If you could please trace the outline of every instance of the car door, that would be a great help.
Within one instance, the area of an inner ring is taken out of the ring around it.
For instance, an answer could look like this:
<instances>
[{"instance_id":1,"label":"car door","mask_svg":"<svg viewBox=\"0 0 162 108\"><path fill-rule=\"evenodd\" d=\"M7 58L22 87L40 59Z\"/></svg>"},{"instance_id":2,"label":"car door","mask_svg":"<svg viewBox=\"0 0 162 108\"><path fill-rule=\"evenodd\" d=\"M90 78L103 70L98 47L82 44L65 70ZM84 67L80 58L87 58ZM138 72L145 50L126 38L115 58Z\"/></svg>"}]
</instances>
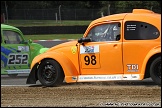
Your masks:
<instances>
[{"instance_id":1,"label":"car door","mask_svg":"<svg viewBox=\"0 0 162 108\"><path fill-rule=\"evenodd\" d=\"M30 53L29 46L28 44L23 44L23 42L24 40L19 32L12 30L2 30L1 33L2 31L1 35L3 36L3 41L5 42L1 42L2 46L1 44L1 66L3 61L3 66L7 72L8 74L21 73L29 73L30 71L30 63L29 65L30 55L29 57Z\"/></svg>"},{"instance_id":2,"label":"car door","mask_svg":"<svg viewBox=\"0 0 162 108\"><path fill-rule=\"evenodd\" d=\"M134 74L139 75L144 69L144 65L143 67L146 58L148 54L149 54L152 49L156 49L155 45L156 46L159 46L159 41L156 39L160 37L160 32L157 27L152 24L148 24L150 23L134 20L135 21L129 19L129 17L127 21L126 19L124 22L124 30L123 49L124 73L127 74Z\"/></svg>"},{"instance_id":3,"label":"car door","mask_svg":"<svg viewBox=\"0 0 162 108\"><path fill-rule=\"evenodd\" d=\"M98 75L123 74L122 55L122 39L120 39L121 31L121 21L119 22L112 22L100 24L95 26L91 28L86 38L91 38L91 42L83 43L85 44L80 45L79 60L80 58L80 69L81 75Z\"/></svg>"}]
</instances>

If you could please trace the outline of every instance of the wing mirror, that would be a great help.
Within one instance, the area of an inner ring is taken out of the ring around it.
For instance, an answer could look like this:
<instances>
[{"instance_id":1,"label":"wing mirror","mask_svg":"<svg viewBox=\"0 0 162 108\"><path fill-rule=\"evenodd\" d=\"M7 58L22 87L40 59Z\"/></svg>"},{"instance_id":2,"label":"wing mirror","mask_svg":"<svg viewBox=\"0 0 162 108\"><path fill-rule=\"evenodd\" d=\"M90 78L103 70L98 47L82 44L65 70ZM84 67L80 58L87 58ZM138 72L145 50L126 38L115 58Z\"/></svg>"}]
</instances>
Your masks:
<instances>
[{"instance_id":1,"label":"wing mirror","mask_svg":"<svg viewBox=\"0 0 162 108\"><path fill-rule=\"evenodd\" d=\"M22 43L25 44L32 43L33 42L30 38L29 40L26 40Z\"/></svg>"},{"instance_id":2,"label":"wing mirror","mask_svg":"<svg viewBox=\"0 0 162 108\"><path fill-rule=\"evenodd\" d=\"M29 38L29 43L33 43L34 42L30 39Z\"/></svg>"},{"instance_id":3,"label":"wing mirror","mask_svg":"<svg viewBox=\"0 0 162 108\"><path fill-rule=\"evenodd\" d=\"M78 43L89 42L91 42L91 39L90 38L86 38L82 37L83 38L78 39Z\"/></svg>"}]
</instances>

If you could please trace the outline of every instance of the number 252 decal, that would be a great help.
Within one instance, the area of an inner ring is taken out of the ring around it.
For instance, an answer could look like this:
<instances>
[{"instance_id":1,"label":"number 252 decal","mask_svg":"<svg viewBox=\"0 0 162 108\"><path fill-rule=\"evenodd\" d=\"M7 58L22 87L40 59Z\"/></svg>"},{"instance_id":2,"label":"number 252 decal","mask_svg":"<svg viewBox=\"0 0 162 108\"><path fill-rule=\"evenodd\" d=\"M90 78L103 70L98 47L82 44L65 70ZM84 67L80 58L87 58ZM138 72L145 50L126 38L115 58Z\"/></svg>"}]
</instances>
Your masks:
<instances>
[{"instance_id":1,"label":"number 252 decal","mask_svg":"<svg viewBox=\"0 0 162 108\"><path fill-rule=\"evenodd\" d=\"M9 65L18 64L28 64L28 54L10 54L8 58L8 63Z\"/></svg>"},{"instance_id":2,"label":"number 252 decal","mask_svg":"<svg viewBox=\"0 0 162 108\"><path fill-rule=\"evenodd\" d=\"M85 65L89 65L91 62L92 65L96 65L97 60L96 62L96 56L95 55L89 56L87 55L84 57L85 63L86 61Z\"/></svg>"}]
</instances>

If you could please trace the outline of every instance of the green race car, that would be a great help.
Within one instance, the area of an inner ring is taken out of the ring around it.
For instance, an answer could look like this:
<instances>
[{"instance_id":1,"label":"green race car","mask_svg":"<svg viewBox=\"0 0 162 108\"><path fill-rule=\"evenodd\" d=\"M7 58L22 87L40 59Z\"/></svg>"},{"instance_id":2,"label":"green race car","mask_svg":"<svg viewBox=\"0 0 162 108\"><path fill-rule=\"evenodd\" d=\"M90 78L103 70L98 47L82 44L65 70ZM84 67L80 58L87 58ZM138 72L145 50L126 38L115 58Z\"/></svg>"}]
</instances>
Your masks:
<instances>
[{"instance_id":1,"label":"green race car","mask_svg":"<svg viewBox=\"0 0 162 108\"><path fill-rule=\"evenodd\" d=\"M30 66L31 62L35 56L39 55L39 54L44 52L49 49L41 45L36 43L33 43L31 39L29 40L25 40L24 37L23 33L17 28L16 27L4 24L1 24L1 75L5 75L4 74L11 76L9 77L14 77L18 75L20 73L30 73Z\"/></svg>"}]
</instances>

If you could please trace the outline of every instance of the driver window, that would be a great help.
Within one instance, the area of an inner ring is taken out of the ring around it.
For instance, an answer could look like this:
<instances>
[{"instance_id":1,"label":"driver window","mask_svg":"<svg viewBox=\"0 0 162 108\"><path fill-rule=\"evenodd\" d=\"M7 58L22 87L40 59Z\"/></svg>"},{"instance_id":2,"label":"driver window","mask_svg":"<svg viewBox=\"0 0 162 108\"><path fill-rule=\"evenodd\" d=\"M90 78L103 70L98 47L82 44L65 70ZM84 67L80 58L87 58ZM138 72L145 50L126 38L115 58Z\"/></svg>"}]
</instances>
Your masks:
<instances>
[{"instance_id":1,"label":"driver window","mask_svg":"<svg viewBox=\"0 0 162 108\"><path fill-rule=\"evenodd\" d=\"M4 39L5 43L8 44L20 44L22 41L22 39L20 35L16 32L12 31L5 30L3 31Z\"/></svg>"},{"instance_id":2,"label":"driver window","mask_svg":"<svg viewBox=\"0 0 162 108\"><path fill-rule=\"evenodd\" d=\"M108 41L116 41L120 40L120 25L121 27L120 23L113 23L109 24L104 24L93 27L90 31L88 35L89 38L91 38L92 42Z\"/></svg>"}]
</instances>

